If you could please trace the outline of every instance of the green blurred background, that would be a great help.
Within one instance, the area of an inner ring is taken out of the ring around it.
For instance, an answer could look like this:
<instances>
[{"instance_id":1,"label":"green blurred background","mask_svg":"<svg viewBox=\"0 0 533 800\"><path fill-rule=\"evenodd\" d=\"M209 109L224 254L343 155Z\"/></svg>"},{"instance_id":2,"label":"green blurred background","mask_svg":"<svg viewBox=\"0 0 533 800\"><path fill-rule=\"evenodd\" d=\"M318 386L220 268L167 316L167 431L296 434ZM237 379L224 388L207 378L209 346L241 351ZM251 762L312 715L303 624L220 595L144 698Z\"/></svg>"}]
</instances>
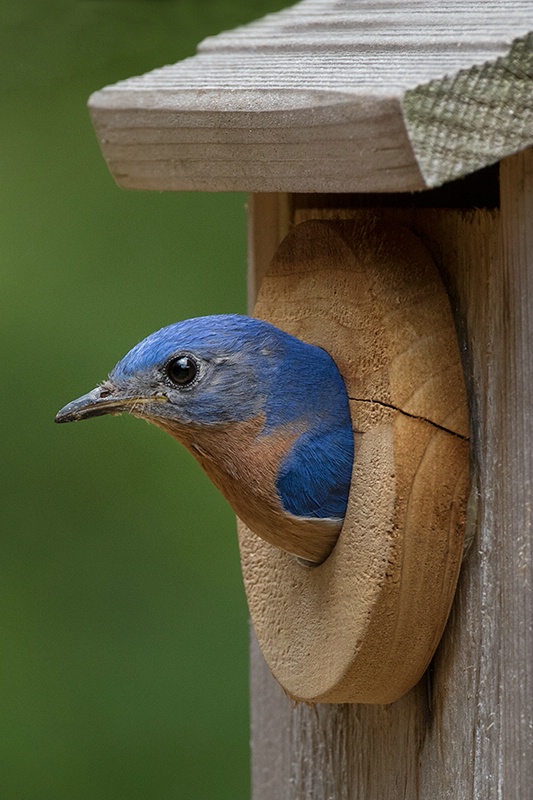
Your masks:
<instances>
[{"instance_id":1,"label":"green blurred background","mask_svg":"<svg viewBox=\"0 0 533 800\"><path fill-rule=\"evenodd\" d=\"M247 618L233 514L193 460L168 435L130 418L104 418L61 428L51 421L60 406L94 386L132 345L153 330L187 316L245 310L246 217L244 195L124 193L114 185L100 153L86 110L87 95L102 86L191 55L200 39L291 4L282 0L23 0L17 4L3 0L0 5L1 186L0 245L2 291L3 451L0 553L0 800L237 799L249 797Z\"/></svg>"}]
</instances>

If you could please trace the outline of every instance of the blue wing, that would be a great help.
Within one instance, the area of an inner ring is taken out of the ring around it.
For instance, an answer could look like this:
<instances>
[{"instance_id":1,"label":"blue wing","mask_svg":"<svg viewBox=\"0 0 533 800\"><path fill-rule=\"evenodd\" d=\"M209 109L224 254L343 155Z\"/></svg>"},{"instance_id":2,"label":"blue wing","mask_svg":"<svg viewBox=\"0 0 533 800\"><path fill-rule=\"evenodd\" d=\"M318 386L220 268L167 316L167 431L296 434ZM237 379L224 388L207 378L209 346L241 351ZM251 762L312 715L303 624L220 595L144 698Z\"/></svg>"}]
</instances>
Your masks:
<instances>
[{"instance_id":1,"label":"blue wing","mask_svg":"<svg viewBox=\"0 0 533 800\"><path fill-rule=\"evenodd\" d=\"M284 509L297 516L324 518L344 518L349 494L354 455L354 439L351 425L318 435L314 433L306 433L300 437L281 465L276 484Z\"/></svg>"}]
</instances>

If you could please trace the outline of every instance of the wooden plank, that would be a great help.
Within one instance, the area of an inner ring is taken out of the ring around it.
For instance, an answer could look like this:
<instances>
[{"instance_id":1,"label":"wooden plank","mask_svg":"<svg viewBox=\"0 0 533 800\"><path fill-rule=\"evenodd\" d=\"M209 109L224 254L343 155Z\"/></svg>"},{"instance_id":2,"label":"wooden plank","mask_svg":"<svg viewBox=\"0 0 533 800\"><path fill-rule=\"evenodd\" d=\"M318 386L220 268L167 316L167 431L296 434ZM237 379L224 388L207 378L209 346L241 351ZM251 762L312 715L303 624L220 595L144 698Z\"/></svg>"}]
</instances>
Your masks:
<instances>
[{"instance_id":1,"label":"wooden plank","mask_svg":"<svg viewBox=\"0 0 533 800\"><path fill-rule=\"evenodd\" d=\"M501 272L501 232L499 212L480 211L444 213L430 212L417 214L417 222L446 271L458 306L458 317L467 345L467 371L474 451L474 471L477 475L479 503L474 540L465 562L447 630L433 664L432 675L432 713L421 745L420 760L420 798L501 798L497 777L500 743L500 729L495 720L498 710L500 660L504 655L498 652L502 625L512 624L500 618L499 598L502 578L500 560L497 485L501 478L495 456L500 436L494 417L495 409L504 396L504 386L494 386L494 368L498 359L499 335L496 317L501 299L497 292L498 277Z\"/></svg>"},{"instance_id":2,"label":"wooden plank","mask_svg":"<svg viewBox=\"0 0 533 800\"><path fill-rule=\"evenodd\" d=\"M533 785L533 737L531 719L533 704L533 590L531 528L533 469L533 232L533 155L531 150L502 164L502 211L407 210L384 209L364 212L410 224L422 237L445 272L456 307L458 325L466 347L466 362L475 446L474 473L477 477L479 502L470 509L474 540L463 569L449 624L429 672L407 696L388 706L343 705L293 706L283 696L256 648L252 654L254 786L254 800L342 800L404 798L423 800L499 800L503 797L520 800L529 796ZM353 209L296 211L296 218L351 216ZM276 772L274 792L269 764ZM271 712L270 724L262 724ZM274 755L283 747L283 757Z\"/></svg>"},{"instance_id":3,"label":"wooden plank","mask_svg":"<svg viewBox=\"0 0 533 800\"><path fill-rule=\"evenodd\" d=\"M368 0L304 0L296 6L201 43L197 56L100 90L90 98L91 112L105 157L118 184L135 189L276 192L386 192L413 191L440 184L486 166L533 143L533 38L533 4L528 0L490 0L469 4L461 0Z\"/></svg>"},{"instance_id":4,"label":"wooden plank","mask_svg":"<svg viewBox=\"0 0 533 800\"><path fill-rule=\"evenodd\" d=\"M252 626L250 626L250 657L251 731L252 780L254 798L282 800L288 799L288 779L292 749L291 740L293 733L293 720L292 707L281 687L273 678L260 649Z\"/></svg>"},{"instance_id":5,"label":"wooden plank","mask_svg":"<svg viewBox=\"0 0 533 800\"><path fill-rule=\"evenodd\" d=\"M289 230L291 213L289 195L281 193L257 193L249 195L248 204L248 259L249 263L247 295L249 312L253 309L263 278L279 244Z\"/></svg>"},{"instance_id":6,"label":"wooden plank","mask_svg":"<svg viewBox=\"0 0 533 800\"><path fill-rule=\"evenodd\" d=\"M499 713L502 739L500 762L502 767L501 786L512 787L509 797L524 798L533 790L533 558L531 511L533 496L533 150L503 162L501 174L503 254L503 270L501 276L501 352L498 390L502 399L497 422L499 431L498 444L501 455L501 479L499 484L502 521L501 560L501 645L499 649L502 681Z\"/></svg>"}]
</instances>

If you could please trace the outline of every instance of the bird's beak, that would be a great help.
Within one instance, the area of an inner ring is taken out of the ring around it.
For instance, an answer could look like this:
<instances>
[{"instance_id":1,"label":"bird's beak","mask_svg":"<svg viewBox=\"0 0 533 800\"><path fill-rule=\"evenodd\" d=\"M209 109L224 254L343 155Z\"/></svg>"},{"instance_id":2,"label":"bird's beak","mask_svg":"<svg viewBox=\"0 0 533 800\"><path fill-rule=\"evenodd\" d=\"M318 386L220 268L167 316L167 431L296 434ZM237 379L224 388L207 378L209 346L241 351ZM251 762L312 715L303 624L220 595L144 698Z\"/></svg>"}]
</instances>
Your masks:
<instances>
[{"instance_id":1,"label":"bird's beak","mask_svg":"<svg viewBox=\"0 0 533 800\"><path fill-rule=\"evenodd\" d=\"M56 414L55 422L60 423L75 421L108 414L119 414L125 411L132 412L136 409L140 410L146 402L168 401L164 395L147 398L137 396L127 397L113 394L108 388L98 387L90 392L69 403Z\"/></svg>"}]
</instances>

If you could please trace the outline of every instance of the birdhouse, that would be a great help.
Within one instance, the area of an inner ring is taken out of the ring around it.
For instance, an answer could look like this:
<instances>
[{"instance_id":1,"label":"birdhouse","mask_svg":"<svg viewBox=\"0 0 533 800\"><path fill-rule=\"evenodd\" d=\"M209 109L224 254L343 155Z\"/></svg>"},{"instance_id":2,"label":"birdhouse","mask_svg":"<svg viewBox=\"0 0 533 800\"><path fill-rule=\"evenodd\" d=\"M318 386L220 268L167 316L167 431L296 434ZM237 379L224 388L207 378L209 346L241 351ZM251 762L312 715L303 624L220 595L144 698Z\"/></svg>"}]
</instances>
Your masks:
<instances>
[{"instance_id":1,"label":"birdhouse","mask_svg":"<svg viewBox=\"0 0 533 800\"><path fill-rule=\"evenodd\" d=\"M249 191L249 312L327 351L337 363L348 390L356 450L347 516L337 540L324 544L316 567L261 539L239 522L243 574L254 628L251 649L253 800L367 798L527 797L533 783L533 630L532 499L533 473L533 141L533 5L515 0L487 0L483 3L408 1L304 0L296 6L203 42L193 58L100 90L89 100L93 121L109 168L119 186L139 191Z\"/></svg>"}]
</instances>

